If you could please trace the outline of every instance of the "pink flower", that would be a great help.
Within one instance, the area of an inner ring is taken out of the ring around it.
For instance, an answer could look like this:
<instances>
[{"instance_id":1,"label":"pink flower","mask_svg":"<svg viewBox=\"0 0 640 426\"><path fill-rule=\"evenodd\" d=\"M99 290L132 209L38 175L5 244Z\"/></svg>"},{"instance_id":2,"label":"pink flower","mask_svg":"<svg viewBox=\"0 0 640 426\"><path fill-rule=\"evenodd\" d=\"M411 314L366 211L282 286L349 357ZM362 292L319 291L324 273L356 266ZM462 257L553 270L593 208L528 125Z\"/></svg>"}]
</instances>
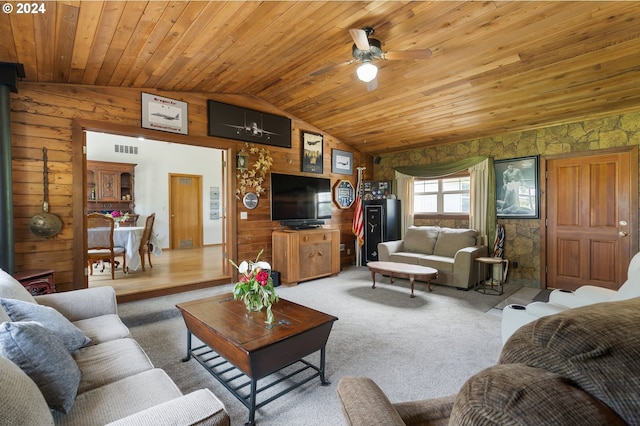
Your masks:
<instances>
[{"instance_id":1,"label":"pink flower","mask_svg":"<svg viewBox=\"0 0 640 426\"><path fill-rule=\"evenodd\" d=\"M257 273L256 278L259 283L263 286L267 285L267 282L269 278L269 274L267 271L261 270L261 271Z\"/></svg>"},{"instance_id":2,"label":"pink flower","mask_svg":"<svg viewBox=\"0 0 640 426\"><path fill-rule=\"evenodd\" d=\"M112 210L111 215L114 218L122 216L120 215L122 214L118 211L113 211Z\"/></svg>"}]
</instances>

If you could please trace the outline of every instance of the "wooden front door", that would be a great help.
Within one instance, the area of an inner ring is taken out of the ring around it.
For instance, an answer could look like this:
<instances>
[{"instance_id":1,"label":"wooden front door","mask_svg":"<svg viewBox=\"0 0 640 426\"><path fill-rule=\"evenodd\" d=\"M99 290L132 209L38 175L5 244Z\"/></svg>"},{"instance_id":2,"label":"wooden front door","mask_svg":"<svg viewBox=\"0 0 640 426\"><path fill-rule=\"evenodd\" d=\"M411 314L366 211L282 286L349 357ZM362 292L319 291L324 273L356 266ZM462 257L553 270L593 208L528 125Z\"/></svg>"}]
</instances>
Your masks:
<instances>
[{"instance_id":1,"label":"wooden front door","mask_svg":"<svg viewBox=\"0 0 640 426\"><path fill-rule=\"evenodd\" d=\"M628 264L637 247L637 206L638 156L636 147L632 150L614 152L608 151L586 156L550 159L546 161L547 180L546 185L547 226L546 233L546 264L547 270L546 287L572 290L586 284L617 290L626 279Z\"/></svg>"},{"instance_id":2,"label":"wooden front door","mask_svg":"<svg viewBox=\"0 0 640 426\"><path fill-rule=\"evenodd\" d=\"M170 182L170 191L169 198L170 210L169 218L170 248L175 249L202 247L203 241L202 202L202 176L177 174L170 174L169 178Z\"/></svg>"}]
</instances>

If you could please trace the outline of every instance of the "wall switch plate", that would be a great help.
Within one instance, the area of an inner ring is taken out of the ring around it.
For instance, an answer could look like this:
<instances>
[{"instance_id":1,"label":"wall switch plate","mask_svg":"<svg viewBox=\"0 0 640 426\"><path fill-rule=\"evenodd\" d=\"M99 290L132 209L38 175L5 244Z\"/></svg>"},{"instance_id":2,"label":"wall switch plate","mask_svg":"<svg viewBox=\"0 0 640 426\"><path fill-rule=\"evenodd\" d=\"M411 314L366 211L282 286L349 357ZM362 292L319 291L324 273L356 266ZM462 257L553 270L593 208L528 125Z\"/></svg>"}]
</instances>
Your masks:
<instances>
[{"instance_id":1,"label":"wall switch plate","mask_svg":"<svg viewBox=\"0 0 640 426\"><path fill-rule=\"evenodd\" d=\"M240 212L240 219L243 220L247 220L248 218L248 213L246 212Z\"/></svg>"}]
</instances>

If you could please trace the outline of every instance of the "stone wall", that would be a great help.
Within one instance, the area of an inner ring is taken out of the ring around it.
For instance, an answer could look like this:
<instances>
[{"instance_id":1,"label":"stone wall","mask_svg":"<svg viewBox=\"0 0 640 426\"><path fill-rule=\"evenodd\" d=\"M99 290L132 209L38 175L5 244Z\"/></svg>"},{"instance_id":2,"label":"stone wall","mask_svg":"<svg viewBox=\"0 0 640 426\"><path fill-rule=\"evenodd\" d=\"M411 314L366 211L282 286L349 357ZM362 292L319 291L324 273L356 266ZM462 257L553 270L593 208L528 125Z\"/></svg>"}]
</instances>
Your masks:
<instances>
[{"instance_id":1,"label":"stone wall","mask_svg":"<svg viewBox=\"0 0 640 426\"><path fill-rule=\"evenodd\" d=\"M374 180L393 180L395 167L413 165L422 165L443 163L473 156L492 156L496 160L536 155L545 156L566 153L575 153L610 148L640 145L640 111L633 113L586 121L468 141L455 144L443 145L416 150L382 155L380 163L374 167ZM512 261L509 277L538 285L541 275L540 245L540 233L541 219L501 219L497 221L505 227L505 257ZM415 223L422 225L438 224L432 221L423 219ZM439 225L452 227L450 220ZM514 261L518 264L518 268L513 268Z\"/></svg>"}]
</instances>

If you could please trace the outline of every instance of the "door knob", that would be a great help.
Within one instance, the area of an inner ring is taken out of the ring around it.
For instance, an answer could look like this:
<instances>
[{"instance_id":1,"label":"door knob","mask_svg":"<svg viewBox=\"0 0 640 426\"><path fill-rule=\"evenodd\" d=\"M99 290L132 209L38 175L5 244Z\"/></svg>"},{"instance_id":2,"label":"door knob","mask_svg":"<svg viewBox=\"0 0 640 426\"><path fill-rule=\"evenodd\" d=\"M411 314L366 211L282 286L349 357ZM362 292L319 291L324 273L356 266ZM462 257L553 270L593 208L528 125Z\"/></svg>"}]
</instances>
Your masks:
<instances>
[{"instance_id":1,"label":"door knob","mask_svg":"<svg viewBox=\"0 0 640 426\"><path fill-rule=\"evenodd\" d=\"M629 233L625 231L620 231L619 234L620 236L625 237L629 235Z\"/></svg>"}]
</instances>

